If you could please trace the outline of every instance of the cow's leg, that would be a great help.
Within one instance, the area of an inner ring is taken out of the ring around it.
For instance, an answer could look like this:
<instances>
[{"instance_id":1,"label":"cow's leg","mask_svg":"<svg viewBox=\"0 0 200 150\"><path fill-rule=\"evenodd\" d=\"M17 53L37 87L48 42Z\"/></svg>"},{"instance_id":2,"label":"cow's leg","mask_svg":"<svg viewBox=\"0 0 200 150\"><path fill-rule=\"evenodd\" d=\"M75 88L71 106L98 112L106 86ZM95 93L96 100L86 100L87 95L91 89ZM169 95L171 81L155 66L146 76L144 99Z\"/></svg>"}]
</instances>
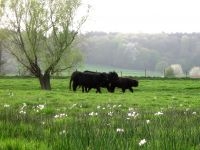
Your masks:
<instances>
[{"instance_id":1,"label":"cow's leg","mask_svg":"<svg viewBox=\"0 0 200 150\"><path fill-rule=\"evenodd\" d=\"M77 86L76 82L73 82L73 91L76 91L76 89L78 85Z\"/></svg>"},{"instance_id":2,"label":"cow's leg","mask_svg":"<svg viewBox=\"0 0 200 150\"><path fill-rule=\"evenodd\" d=\"M88 89L85 85L84 89L87 94L88 90Z\"/></svg>"},{"instance_id":3,"label":"cow's leg","mask_svg":"<svg viewBox=\"0 0 200 150\"><path fill-rule=\"evenodd\" d=\"M108 86L106 87L108 92L112 92L110 90L110 87Z\"/></svg>"},{"instance_id":4,"label":"cow's leg","mask_svg":"<svg viewBox=\"0 0 200 150\"><path fill-rule=\"evenodd\" d=\"M85 91L89 92L92 88L90 87L85 89L87 90Z\"/></svg>"},{"instance_id":5,"label":"cow's leg","mask_svg":"<svg viewBox=\"0 0 200 150\"><path fill-rule=\"evenodd\" d=\"M111 86L109 90L111 93L114 93L115 89L115 87Z\"/></svg>"},{"instance_id":6,"label":"cow's leg","mask_svg":"<svg viewBox=\"0 0 200 150\"><path fill-rule=\"evenodd\" d=\"M133 94L133 91L132 87L129 87L129 89Z\"/></svg>"},{"instance_id":7,"label":"cow's leg","mask_svg":"<svg viewBox=\"0 0 200 150\"><path fill-rule=\"evenodd\" d=\"M97 89L96 93L99 93L97 92L101 93L100 87L95 88Z\"/></svg>"},{"instance_id":8,"label":"cow's leg","mask_svg":"<svg viewBox=\"0 0 200 150\"><path fill-rule=\"evenodd\" d=\"M84 94L84 88L86 87L82 85L82 91Z\"/></svg>"},{"instance_id":9,"label":"cow's leg","mask_svg":"<svg viewBox=\"0 0 200 150\"><path fill-rule=\"evenodd\" d=\"M125 93L125 88L122 88L122 92Z\"/></svg>"}]
</instances>

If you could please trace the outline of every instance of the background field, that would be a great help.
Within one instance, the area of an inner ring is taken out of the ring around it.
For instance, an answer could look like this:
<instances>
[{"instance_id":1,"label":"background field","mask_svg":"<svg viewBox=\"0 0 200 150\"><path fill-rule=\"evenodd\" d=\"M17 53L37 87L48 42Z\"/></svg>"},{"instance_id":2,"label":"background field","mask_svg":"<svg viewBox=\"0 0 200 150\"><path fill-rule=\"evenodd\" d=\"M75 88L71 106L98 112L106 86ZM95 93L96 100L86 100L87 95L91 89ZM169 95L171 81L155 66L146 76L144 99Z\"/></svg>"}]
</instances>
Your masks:
<instances>
[{"instance_id":1,"label":"background field","mask_svg":"<svg viewBox=\"0 0 200 150\"><path fill-rule=\"evenodd\" d=\"M97 65L93 65L85 64L85 65L79 68L78 70L84 71L87 70L95 71L100 72L107 72L114 71L118 73L118 75L123 76L130 76L145 77L145 76L148 77L160 77L164 76L164 70L162 70L163 73L156 71L151 71L148 69L144 70L146 69L140 70L142 69L138 70L124 69L118 67L108 66Z\"/></svg>"},{"instance_id":2,"label":"background field","mask_svg":"<svg viewBox=\"0 0 200 150\"><path fill-rule=\"evenodd\" d=\"M152 78L137 78L139 81L139 87L132 93L128 90L123 94L119 88L115 93L109 93L103 88L101 94L97 93L93 90L88 93L82 93L80 89L76 92L70 91L68 87L69 85L69 78L52 79L52 91L40 91L38 81L34 78L0 78L0 130L1 134L0 141L0 149L77 149L81 150L106 149L153 149L164 149L168 150L173 149L200 149L200 128L199 124L200 110L200 91L199 80L191 79L174 79Z\"/></svg>"}]
</instances>

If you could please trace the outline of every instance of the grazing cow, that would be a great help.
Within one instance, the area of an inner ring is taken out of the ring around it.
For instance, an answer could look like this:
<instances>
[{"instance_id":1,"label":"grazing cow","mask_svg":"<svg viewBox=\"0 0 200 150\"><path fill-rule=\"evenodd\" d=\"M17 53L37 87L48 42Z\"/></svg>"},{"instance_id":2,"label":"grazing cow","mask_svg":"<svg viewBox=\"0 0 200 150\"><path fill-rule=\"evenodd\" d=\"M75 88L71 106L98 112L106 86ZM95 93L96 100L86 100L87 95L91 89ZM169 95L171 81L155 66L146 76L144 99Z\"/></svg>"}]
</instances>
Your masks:
<instances>
[{"instance_id":1,"label":"grazing cow","mask_svg":"<svg viewBox=\"0 0 200 150\"><path fill-rule=\"evenodd\" d=\"M87 90L86 89L89 88L89 89L93 88L97 89L97 92L101 93L100 86L106 82L107 82L107 76L106 76L102 74L97 74L86 72L81 72L75 71L77 72L73 72L71 76L70 83L70 88L71 90L71 85L72 83L73 91L77 91L76 90L78 86L82 86L82 91L83 93L85 89L86 90L87 93Z\"/></svg>"},{"instance_id":2,"label":"grazing cow","mask_svg":"<svg viewBox=\"0 0 200 150\"><path fill-rule=\"evenodd\" d=\"M76 91L76 89L78 86L82 86L82 92L88 92L93 88L97 89L96 93L97 92L101 93L100 87L106 87L108 90L109 92L109 85L114 81L118 79L118 77L117 73L113 72L107 73L109 74L105 73L93 72L89 71L81 72L76 71L72 73L70 81L70 85L69 86L71 90L71 85L73 81L73 91Z\"/></svg>"},{"instance_id":3,"label":"grazing cow","mask_svg":"<svg viewBox=\"0 0 200 150\"><path fill-rule=\"evenodd\" d=\"M116 87L121 88L123 93L124 93L126 89L129 89L132 93L133 91L132 87L138 87L138 83L139 84L137 80L132 79L123 77L119 77L119 79L111 84L110 91L113 92L114 92L115 88Z\"/></svg>"},{"instance_id":4,"label":"grazing cow","mask_svg":"<svg viewBox=\"0 0 200 150\"><path fill-rule=\"evenodd\" d=\"M104 82L102 82L100 86L104 88L108 88L107 89L110 93L110 87L111 83L112 83L119 79L118 74L115 72L111 72L107 73L103 72L104 73L99 72L87 71L83 71L86 73L90 73L102 75L108 79L104 80ZM91 88L89 87L85 87L86 92L89 92Z\"/></svg>"},{"instance_id":5,"label":"grazing cow","mask_svg":"<svg viewBox=\"0 0 200 150\"><path fill-rule=\"evenodd\" d=\"M79 86L80 86L79 79L82 74L82 72L78 71L74 71L71 76L69 86L70 91L71 89L71 85L73 81L73 91L76 91L76 87ZM75 81L75 82L74 83L74 81Z\"/></svg>"}]
</instances>

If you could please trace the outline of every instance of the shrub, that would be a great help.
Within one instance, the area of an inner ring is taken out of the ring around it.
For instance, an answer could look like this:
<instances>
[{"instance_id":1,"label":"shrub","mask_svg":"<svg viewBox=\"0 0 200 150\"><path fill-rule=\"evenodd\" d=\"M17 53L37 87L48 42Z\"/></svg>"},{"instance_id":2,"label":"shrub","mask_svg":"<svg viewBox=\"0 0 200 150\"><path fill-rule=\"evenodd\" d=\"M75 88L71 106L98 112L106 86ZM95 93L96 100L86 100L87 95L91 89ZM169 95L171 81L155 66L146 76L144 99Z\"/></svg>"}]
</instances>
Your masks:
<instances>
[{"instance_id":1,"label":"shrub","mask_svg":"<svg viewBox=\"0 0 200 150\"><path fill-rule=\"evenodd\" d=\"M193 78L200 78L200 67L199 67L196 66L192 68L189 72L190 77Z\"/></svg>"},{"instance_id":2,"label":"shrub","mask_svg":"<svg viewBox=\"0 0 200 150\"><path fill-rule=\"evenodd\" d=\"M165 69L165 77L175 77L175 75L173 69L174 68L169 67Z\"/></svg>"},{"instance_id":3,"label":"shrub","mask_svg":"<svg viewBox=\"0 0 200 150\"><path fill-rule=\"evenodd\" d=\"M179 64L172 64L172 65L165 69L165 77L181 77L183 75L183 71L181 65Z\"/></svg>"}]
</instances>

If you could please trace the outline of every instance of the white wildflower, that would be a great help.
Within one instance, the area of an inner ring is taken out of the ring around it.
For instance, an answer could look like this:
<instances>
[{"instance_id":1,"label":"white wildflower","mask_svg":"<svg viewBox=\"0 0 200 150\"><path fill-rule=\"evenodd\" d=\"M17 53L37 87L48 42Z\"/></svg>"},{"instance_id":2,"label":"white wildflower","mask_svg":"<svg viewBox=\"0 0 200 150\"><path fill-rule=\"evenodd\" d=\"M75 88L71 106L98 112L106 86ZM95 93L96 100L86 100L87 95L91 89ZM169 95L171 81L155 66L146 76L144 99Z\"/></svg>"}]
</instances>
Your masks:
<instances>
[{"instance_id":1,"label":"white wildflower","mask_svg":"<svg viewBox=\"0 0 200 150\"><path fill-rule=\"evenodd\" d=\"M89 113L89 116L97 116L99 114L96 112L93 112Z\"/></svg>"},{"instance_id":2,"label":"white wildflower","mask_svg":"<svg viewBox=\"0 0 200 150\"><path fill-rule=\"evenodd\" d=\"M108 112L109 117L110 116L113 116L113 112Z\"/></svg>"},{"instance_id":3,"label":"white wildflower","mask_svg":"<svg viewBox=\"0 0 200 150\"><path fill-rule=\"evenodd\" d=\"M121 104L117 106L119 107L123 106L121 105Z\"/></svg>"},{"instance_id":4,"label":"white wildflower","mask_svg":"<svg viewBox=\"0 0 200 150\"><path fill-rule=\"evenodd\" d=\"M193 116L194 115L198 114L196 112L192 112Z\"/></svg>"},{"instance_id":5,"label":"white wildflower","mask_svg":"<svg viewBox=\"0 0 200 150\"><path fill-rule=\"evenodd\" d=\"M158 112L154 114L156 116L163 115L163 112Z\"/></svg>"},{"instance_id":6,"label":"white wildflower","mask_svg":"<svg viewBox=\"0 0 200 150\"><path fill-rule=\"evenodd\" d=\"M146 123L149 124L150 122L150 120L146 120Z\"/></svg>"},{"instance_id":7,"label":"white wildflower","mask_svg":"<svg viewBox=\"0 0 200 150\"><path fill-rule=\"evenodd\" d=\"M59 115L55 115L54 118L59 118Z\"/></svg>"},{"instance_id":8,"label":"white wildflower","mask_svg":"<svg viewBox=\"0 0 200 150\"><path fill-rule=\"evenodd\" d=\"M64 131L60 131L59 134L61 135L66 133L66 130L62 130Z\"/></svg>"},{"instance_id":9,"label":"white wildflower","mask_svg":"<svg viewBox=\"0 0 200 150\"><path fill-rule=\"evenodd\" d=\"M189 111L189 108L186 108L186 111Z\"/></svg>"},{"instance_id":10,"label":"white wildflower","mask_svg":"<svg viewBox=\"0 0 200 150\"><path fill-rule=\"evenodd\" d=\"M116 131L120 133L124 132L124 129L120 128L117 128Z\"/></svg>"},{"instance_id":11,"label":"white wildflower","mask_svg":"<svg viewBox=\"0 0 200 150\"><path fill-rule=\"evenodd\" d=\"M134 108L130 108L127 110L131 111L134 111Z\"/></svg>"},{"instance_id":12,"label":"white wildflower","mask_svg":"<svg viewBox=\"0 0 200 150\"><path fill-rule=\"evenodd\" d=\"M129 117L133 117L135 119L139 114L136 112L130 112L127 114Z\"/></svg>"},{"instance_id":13,"label":"white wildflower","mask_svg":"<svg viewBox=\"0 0 200 150\"><path fill-rule=\"evenodd\" d=\"M111 127L111 125L112 124L108 123L107 126Z\"/></svg>"},{"instance_id":14,"label":"white wildflower","mask_svg":"<svg viewBox=\"0 0 200 150\"><path fill-rule=\"evenodd\" d=\"M110 108L111 108L110 104L108 104L107 107Z\"/></svg>"},{"instance_id":15,"label":"white wildflower","mask_svg":"<svg viewBox=\"0 0 200 150\"><path fill-rule=\"evenodd\" d=\"M144 145L147 141L144 139L143 139L139 142L139 146L140 146Z\"/></svg>"},{"instance_id":16,"label":"white wildflower","mask_svg":"<svg viewBox=\"0 0 200 150\"><path fill-rule=\"evenodd\" d=\"M4 104L5 109L6 108L10 107L10 105L6 104Z\"/></svg>"},{"instance_id":17,"label":"white wildflower","mask_svg":"<svg viewBox=\"0 0 200 150\"><path fill-rule=\"evenodd\" d=\"M23 103L23 105L20 109L19 113L22 114L26 114L26 111L23 109L28 105L25 103Z\"/></svg>"},{"instance_id":18,"label":"white wildflower","mask_svg":"<svg viewBox=\"0 0 200 150\"><path fill-rule=\"evenodd\" d=\"M117 107L115 106L117 105L113 105L113 108Z\"/></svg>"},{"instance_id":19,"label":"white wildflower","mask_svg":"<svg viewBox=\"0 0 200 150\"><path fill-rule=\"evenodd\" d=\"M14 95L14 94L11 90L8 95L11 97L15 96Z\"/></svg>"},{"instance_id":20,"label":"white wildflower","mask_svg":"<svg viewBox=\"0 0 200 150\"><path fill-rule=\"evenodd\" d=\"M41 110L44 109L45 105L40 104L36 107Z\"/></svg>"},{"instance_id":21,"label":"white wildflower","mask_svg":"<svg viewBox=\"0 0 200 150\"><path fill-rule=\"evenodd\" d=\"M97 109L100 109L102 107L99 105L98 104Z\"/></svg>"},{"instance_id":22,"label":"white wildflower","mask_svg":"<svg viewBox=\"0 0 200 150\"><path fill-rule=\"evenodd\" d=\"M70 108L70 109L74 108L77 104L73 104Z\"/></svg>"},{"instance_id":23,"label":"white wildflower","mask_svg":"<svg viewBox=\"0 0 200 150\"><path fill-rule=\"evenodd\" d=\"M60 118L67 117L67 114L63 113L59 114L58 114L53 117L55 118Z\"/></svg>"},{"instance_id":24,"label":"white wildflower","mask_svg":"<svg viewBox=\"0 0 200 150\"><path fill-rule=\"evenodd\" d=\"M59 115L62 117L67 117L67 114L63 113Z\"/></svg>"},{"instance_id":25,"label":"white wildflower","mask_svg":"<svg viewBox=\"0 0 200 150\"><path fill-rule=\"evenodd\" d=\"M23 103L23 107L22 105L21 110L22 110L28 105L25 103Z\"/></svg>"},{"instance_id":26,"label":"white wildflower","mask_svg":"<svg viewBox=\"0 0 200 150\"><path fill-rule=\"evenodd\" d=\"M26 114L26 111L20 110L22 111L19 111L20 114Z\"/></svg>"}]
</instances>

